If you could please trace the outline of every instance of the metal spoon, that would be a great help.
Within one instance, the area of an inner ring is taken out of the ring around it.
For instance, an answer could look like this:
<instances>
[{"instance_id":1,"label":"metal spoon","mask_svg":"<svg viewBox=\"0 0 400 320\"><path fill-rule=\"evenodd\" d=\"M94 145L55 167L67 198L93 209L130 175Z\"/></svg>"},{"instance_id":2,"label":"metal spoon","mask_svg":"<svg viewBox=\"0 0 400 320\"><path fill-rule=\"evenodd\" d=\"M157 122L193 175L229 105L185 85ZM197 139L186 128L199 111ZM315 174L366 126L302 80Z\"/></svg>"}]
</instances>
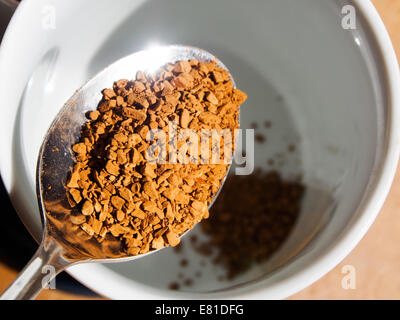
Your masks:
<instances>
[{"instance_id":1,"label":"metal spoon","mask_svg":"<svg viewBox=\"0 0 400 320\"><path fill-rule=\"evenodd\" d=\"M77 235L73 226L66 217L71 213L71 209L67 201L65 185L66 180L74 161L73 153L71 147L79 138L82 125L87 121L85 114L95 108L101 99L101 91L105 88L112 87L114 81L121 79L133 79L138 71L144 71L151 72L168 63L173 63L180 60L196 59L202 62L216 60L219 66L227 70L226 66L208 51L193 47L173 45L153 48L135 53L116 62L104 69L77 91L62 108L48 130L40 150L37 166L37 194L42 220L44 226L41 245L31 260L11 285L2 295L0 299L34 299L37 295L58 273L75 264L94 262L98 263L130 261L140 258L159 250L136 256L118 256L112 245L105 248L92 239L82 240L82 235ZM222 187L222 183L210 206L214 203Z\"/></svg>"}]
</instances>

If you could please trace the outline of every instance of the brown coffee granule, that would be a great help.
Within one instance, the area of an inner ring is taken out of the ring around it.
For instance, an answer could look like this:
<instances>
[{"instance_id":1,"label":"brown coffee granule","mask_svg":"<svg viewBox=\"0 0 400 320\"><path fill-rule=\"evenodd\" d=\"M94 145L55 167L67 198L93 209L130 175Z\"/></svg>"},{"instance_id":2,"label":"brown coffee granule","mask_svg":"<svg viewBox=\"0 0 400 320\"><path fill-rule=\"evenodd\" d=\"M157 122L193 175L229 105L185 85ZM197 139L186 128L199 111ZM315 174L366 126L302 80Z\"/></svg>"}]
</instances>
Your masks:
<instances>
[{"instance_id":1,"label":"brown coffee granule","mask_svg":"<svg viewBox=\"0 0 400 320\"><path fill-rule=\"evenodd\" d=\"M84 230L88 237L104 244L108 241L119 241L121 255L135 255L179 244L181 235L203 219L209 216L208 207L219 188L228 168L228 164L205 164L187 163L168 164L151 163L146 160L146 153L152 145L146 139L151 129L160 129L168 135L172 123L176 124L178 129L191 129L197 132L203 129L233 130L238 128L238 107L248 98L241 90L235 89L227 71L217 66L216 61L206 62L191 60L166 65L152 75L138 72L134 81L120 80L115 82L113 88L103 89L103 98L95 111L89 112L88 121L83 127L80 140L72 147L76 160L66 187L70 205L78 210L70 217L72 222Z\"/></svg>"},{"instance_id":2,"label":"brown coffee granule","mask_svg":"<svg viewBox=\"0 0 400 320\"><path fill-rule=\"evenodd\" d=\"M184 285L187 286L192 286L193 284L193 280L189 278L190 279L185 279L184 281Z\"/></svg>"},{"instance_id":3,"label":"brown coffee granule","mask_svg":"<svg viewBox=\"0 0 400 320\"><path fill-rule=\"evenodd\" d=\"M181 241L179 244L174 247L173 248L174 252L178 253L181 252L183 247L183 243Z\"/></svg>"},{"instance_id":4,"label":"brown coffee granule","mask_svg":"<svg viewBox=\"0 0 400 320\"><path fill-rule=\"evenodd\" d=\"M208 244L210 243L205 242L201 242L195 246L197 252L198 252L204 256L206 256L208 257L213 255L214 251L213 252L213 247Z\"/></svg>"},{"instance_id":5,"label":"brown coffee granule","mask_svg":"<svg viewBox=\"0 0 400 320\"><path fill-rule=\"evenodd\" d=\"M192 235L190 238L190 240L192 243L196 243L197 241L197 236L196 235Z\"/></svg>"},{"instance_id":6,"label":"brown coffee granule","mask_svg":"<svg viewBox=\"0 0 400 320\"><path fill-rule=\"evenodd\" d=\"M180 262L180 264L182 267L186 267L188 264L188 260L184 259L183 258Z\"/></svg>"},{"instance_id":7,"label":"brown coffee granule","mask_svg":"<svg viewBox=\"0 0 400 320\"><path fill-rule=\"evenodd\" d=\"M260 143L264 143L266 141L266 137L263 135L259 133L257 133L256 135L255 133L255 138L256 142Z\"/></svg>"},{"instance_id":8,"label":"brown coffee granule","mask_svg":"<svg viewBox=\"0 0 400 320\"><path fill-rule=\"evenodd\" d=\"M272 124L271 121L266 121L265 120L264 125L266 128L271 128Z\"/></svg>"},{"instance_id":9,"label":"brown coffee granule","mask_svg":"<svg viewBox=\"0 0 400 320\"><path fill-rule=\"evenodd\" d=\"M174 290L175 291L180 289L180 287L179 283L175 282L173 282L169 284L169 288L170 290Z\"/></svg>"}]
</instances>

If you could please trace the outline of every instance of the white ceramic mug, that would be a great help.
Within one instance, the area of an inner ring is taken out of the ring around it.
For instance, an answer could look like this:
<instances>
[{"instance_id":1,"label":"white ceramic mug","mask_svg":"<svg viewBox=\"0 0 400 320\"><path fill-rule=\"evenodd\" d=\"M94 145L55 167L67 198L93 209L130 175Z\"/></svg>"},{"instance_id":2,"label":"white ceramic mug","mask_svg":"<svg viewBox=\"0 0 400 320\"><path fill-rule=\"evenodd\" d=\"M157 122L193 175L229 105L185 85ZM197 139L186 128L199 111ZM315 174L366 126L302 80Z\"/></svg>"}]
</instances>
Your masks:
<instances>
[{"instance_id":1,"label":"white ceramic mug","mask_svg":"<svg viewBox=\"0 0 400 320\"><path fill-rule=\"evenodd\" d=\"M2 42L0 53L0 98L2 111L0 119L1 175L15 207L26 226L37 240L40 236L41 224L34 191L36 158L43 136L54 116L74 90L101 69L117 59L155 43L179 43L201 47L215 53L231 70L239 87L250 95L241 113L242 126L247 127L254 121L270 120L274 126L267 132L268 142L256 149L256 163L264 168L267 159L285 148L289 143L296 143L297 151L280 170L285 177L301 174L307 187L301 214L291 235L274 256L261 267L254 268L233 282L216 282L219 269L213 266L204 267L206 276L181 292L168 291L168 283L176 279L178 263L169 249L132 263L101 265L84 265L71 268L68 272L90 288L110 298L152 299L157 298L284 298L311 284L334 267L351 251L366 232L378 213L388 192L396 169L399 152L399 131L395 125L399 120L399 71L392 45L382 22L372 4L366 0L286 0L252 1L228 0L212 1L154 0L148 1L116 0L38 0L22 2L15 13ZM355 29L352 28L352 8L355 14ZM191 265L195 265L198 258L194 255Z\"/></svg>"}]
</instances>

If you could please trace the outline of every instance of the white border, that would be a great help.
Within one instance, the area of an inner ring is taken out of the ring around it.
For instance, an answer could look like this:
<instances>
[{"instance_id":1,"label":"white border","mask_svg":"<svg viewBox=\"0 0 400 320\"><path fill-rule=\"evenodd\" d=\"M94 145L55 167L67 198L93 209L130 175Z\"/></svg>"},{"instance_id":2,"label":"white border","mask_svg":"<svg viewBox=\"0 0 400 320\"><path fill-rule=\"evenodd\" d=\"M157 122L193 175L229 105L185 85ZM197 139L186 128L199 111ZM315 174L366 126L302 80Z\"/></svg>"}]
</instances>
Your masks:
<instances>
[{"instance_id":1,"label":"white border","mask_svg":"<svg viewBox=\"0 0 400 320\"><path fill-rule=\"evenodd\" d=\"M375 219L381 208L389 191L396 171L400 149L400 115L399 111L400 103L400 74L397 59L390 38L380 17L370 0L352 0L364 16L366 21L371 29L382 55L384 64L383 66L387 74L388 89L389 117L388 121L389 139L382 171L374 187L370 197L365 203L365 209L343 232L342 236L334 242L326 253L297 273L266 288L262 281L256 284L243 288L234 289L223 293L178 295L177 298L222 298L263 299L278 299L285 298L303 289L319 279L342 261L358 243L363 237ZM135 294L132 293L132 283L125 278L109 270L110 277L104 276L107 272L102 269L103 278L99 279L92 264L89 269L83 265L72 268L69 273L82 283L99 293L115 299L129 299L171 298L171 294L166 292L143 290L139 296L135 296L139 290L135 289ZM0 61L4 57L8 42L13 36L12 28L19 22L22 11L27 7L28 1L22 1L12 19L3 38L0 50ZM0 172L5 173L5 163L0 159ZM113 287L119 290L109 290Z\"/></svg>"}]
</instances>

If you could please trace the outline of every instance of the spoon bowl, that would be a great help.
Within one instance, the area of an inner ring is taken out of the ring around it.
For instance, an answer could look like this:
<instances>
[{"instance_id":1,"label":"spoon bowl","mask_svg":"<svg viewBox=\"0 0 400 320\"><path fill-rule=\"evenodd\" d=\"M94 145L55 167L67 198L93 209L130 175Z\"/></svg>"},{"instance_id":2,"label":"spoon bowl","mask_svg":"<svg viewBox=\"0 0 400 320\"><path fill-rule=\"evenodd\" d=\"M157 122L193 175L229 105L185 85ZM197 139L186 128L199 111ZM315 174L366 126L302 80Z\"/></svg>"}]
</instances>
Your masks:
<instances>
[{"instance_id":1,"label":"spoon bowl","mask_svg":"<svg viewBox=\"0 0 400 320\"><path fill-rule=\"evenodd\" d=\"M118 253L117 244L110 243L106 246L100 244L94 239L85 239L83 234L79 234L76 227L67 218L73 210L69 205L65 188L69 173L74 163L74 154L71 148L74 143L79 140L82 126L87 120L86 114L96 108L102 97L101 93L104 88L112 87L114 81L121 79L133 79L138 71L154 72L165 64L185 60L195 59L204 62L215 60L219 67L229 71L225 65L212 54L202 49L186 46L172 45L168 46L153 47L147 50L140 51L119 60L101 71L78 90L74 94L65 104L57 115L46 134L40 150L37 165L36 187L38 201L44 228L41 245L34 256L15 281L2 295L0 299L32 299L43 289L42 280L47 275L45 286L59 273L68 267L79 263L100 262L119 262L136 260L159 250L154 250L144 254L133 256L122 256ZM214 203L227 177L228 171L209 207ZM50 275L43 274L44 270L50 270ZM231 81L235 84L231 75Z\"/></svg>"}]
</instances>

